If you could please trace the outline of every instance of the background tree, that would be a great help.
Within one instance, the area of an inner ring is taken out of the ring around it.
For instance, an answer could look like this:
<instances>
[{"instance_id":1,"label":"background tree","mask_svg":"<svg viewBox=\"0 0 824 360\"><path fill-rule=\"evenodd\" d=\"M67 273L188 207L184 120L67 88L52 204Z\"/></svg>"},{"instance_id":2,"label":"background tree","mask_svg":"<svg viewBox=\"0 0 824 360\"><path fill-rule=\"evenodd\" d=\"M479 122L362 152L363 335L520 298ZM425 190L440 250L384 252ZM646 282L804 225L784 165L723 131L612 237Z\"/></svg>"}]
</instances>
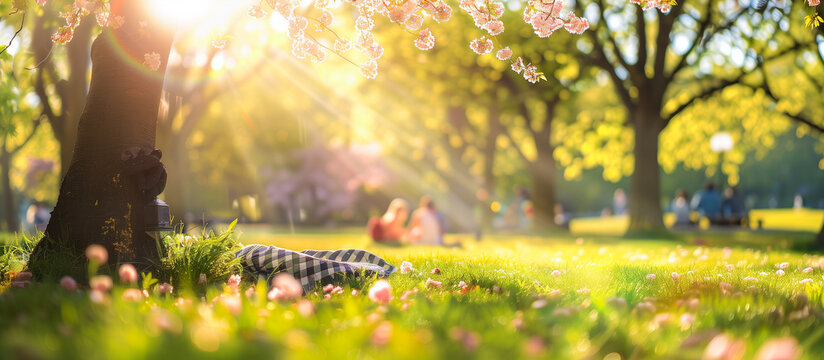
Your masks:
<instances>
[{"instance_id":1,"label":"background tree","mask_svg":"<svg viewBox=\"0 0 824 360\"><path fill-rule=\"evenodd\" d=\"M93 21L88 15L76 30L72 41L64 47L56 46L50 37L56 30L58 23L57 11L50 8L44 8L41 13L33 12L34 17L31 39L31 66L34 70L34 79L35 92L39 98L42 110L51 127L55 138L60 143L60 176L64 176L70 165L76 141L79 119L85 105L88 88L88 79L90 63L90 52Z\"/></svg>"},{"instance_id":2,"label":"background tree","mask_svg":"<svg viewBox=\"0 0 824 360\"><path fill-rule=\"evenodd\" d=\"M766 57L777 57L794 49L783 48L772 50L763 43L752 43L753 49L741 55L745 61L739 66L731 66L725 71L717 70L709 74L701 71L698 66L704 61L715 43L732 39L719 34L729 34L746 19L763 19L749 24L755 28L772 22L758 16L763 9L756 8L757 4L739 8L737 3L719 2L712 0L690 2L673 7L669 13L649 12L625 2L605 4L602 0L590 2L576 2L576 10L592 14L594 27L581 42L582 56L606 71L627 113L627 119L634 131L633 172L629 196L630 218L629 231L634 232L657 231L664 229L660 201L659 135L673 119L699 99L709 97L730 86L739 83L756 68L755 63ZM679 105L667 106L668 99L677 99Z\"/></svg>"},{"instance_id":3,"label":"background tree","mask_svg":"<svg viewBox=\"0 0 824 360\"><path fill-rule=\"evenodd\" d=\"M17 195L13 190L11 176L13 159L35 136L41 123L38 113L31 108L23 99L31 92L31 85L26 78L18 77L14 69L14 65L19 65L19 60L17 64L9 53L0 54L0 77L4 86L0 87L0 118L2 122L0 126L0 171L0 185L2 185L3 210L4 218L4 229L11 232L15 232L19 230L18 206Z\"/></svg>"}]
</instances>

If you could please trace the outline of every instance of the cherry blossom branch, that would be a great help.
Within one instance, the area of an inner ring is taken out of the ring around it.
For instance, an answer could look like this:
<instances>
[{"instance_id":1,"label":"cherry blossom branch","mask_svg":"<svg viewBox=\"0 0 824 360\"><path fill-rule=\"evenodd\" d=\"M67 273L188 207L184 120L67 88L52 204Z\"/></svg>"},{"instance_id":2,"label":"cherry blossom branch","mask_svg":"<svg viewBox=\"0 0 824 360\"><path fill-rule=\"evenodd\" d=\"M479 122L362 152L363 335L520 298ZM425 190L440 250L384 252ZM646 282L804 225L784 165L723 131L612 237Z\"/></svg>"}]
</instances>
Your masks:
<instances>
[{"instance_id":1,"label":"cherry blossom branch","mask_svg":"<svg viewBox=\"0 0 824 360\"><path fill-rule=\"evenodd\" d=\"M25 21L26 14L24 13L23 12L19 27L18 28L13 35L6 46L1 49L0 50L0 55L2 55L12 44L15 39L19 34L22 31Z\"/></svg>"}]
</instances>

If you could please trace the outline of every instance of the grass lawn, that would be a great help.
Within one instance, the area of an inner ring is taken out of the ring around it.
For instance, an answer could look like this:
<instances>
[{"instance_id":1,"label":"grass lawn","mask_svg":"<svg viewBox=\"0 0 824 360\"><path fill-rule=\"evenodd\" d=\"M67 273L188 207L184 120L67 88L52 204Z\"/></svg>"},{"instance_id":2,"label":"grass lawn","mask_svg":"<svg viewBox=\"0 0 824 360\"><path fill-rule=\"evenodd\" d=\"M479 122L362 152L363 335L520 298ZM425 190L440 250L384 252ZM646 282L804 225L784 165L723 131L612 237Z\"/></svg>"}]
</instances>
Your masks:
<instances>
[{"instance_id":1,"label":"grass lawn","mask_svg":"<svg viewBox=\"0 0 824 360\"><path fill-rule=\"evenodd\" d=\"M155 293L135 303L121 298L126 285L118 284L100 303L93 303L87 291L68 292L56 285L34 284L25 289L0 289L0 358L116 359L121 358L272 358L316 359L321 358L404 359L449 358L648 359L698 359L715 349L733 358L752 358L770 342L785 338L784 344L798 344L803 359L820 359L824 353L824 258L780 249L783 235L775 233L770 241L748 243L742 237L732 249L690 245L694 241L636 241L610 238L540 237L498 235L476 242L467 236L448 239L465 243L463 248L395 247L371 245L359 231L274 234L247 227L238 239L244 243L265 243L293 249L366 248L394 263L412 262L415 272L390 276L394 299L389 305L375 304L366 295L373 279L345 283L345 292L324 299L322 289L307 297L312 303L268 302L262 290L249 297L241 295L241 306L227 300L223 283L212 283L206 294L180 293L165 297ZM428 278L441 282L443 287L425 286ZM417 288L418 292L401 301L402 293ZM463 294L458 287L463 280L469 286ZM782 262L784 275L775 274Z\"/></svg>"},{"instance_id":2,"label":"grass lawn","mask_svg":"<svg viewBox=\"0 0 824 360\"><path fill-rule=\"evenodd\" d=\"M804 208L800 209L754 209L749 212L749 229L757 229L760 222L762 230L775 231L817 232L821 229L824 219L824 210ZM613 216L611 217L593 217L573 219L570 224L570 231L575 234L621 235L626 232L630 219L626 216ZM664 216L664 221L667 226L671 226L675 221L675 215L667 212ZM707 219L700 221L699 229L706 229L709 225ZM727 230L741 229L733 227Z\"/></svg>"}]
</instances>

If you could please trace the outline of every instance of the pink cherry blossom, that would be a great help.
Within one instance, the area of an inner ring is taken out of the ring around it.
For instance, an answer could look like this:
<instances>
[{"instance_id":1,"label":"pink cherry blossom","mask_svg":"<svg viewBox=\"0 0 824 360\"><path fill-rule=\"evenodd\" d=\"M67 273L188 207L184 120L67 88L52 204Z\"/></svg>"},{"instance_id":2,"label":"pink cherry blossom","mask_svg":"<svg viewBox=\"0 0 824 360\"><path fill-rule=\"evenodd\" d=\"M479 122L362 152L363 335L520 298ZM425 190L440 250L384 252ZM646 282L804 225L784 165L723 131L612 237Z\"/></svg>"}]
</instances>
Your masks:
<instances>
[{"instance_id":1,"label":"pink cherry blossom","mask_svg":"<svg viewBox=\"0 0 824 360\"><path fill-rule=\"evenodd\" d=\"M411 295L417 294L419 292L417 288L415 288L412 290L403 292L399 299L402 301L407 301Z\"/></svg>"},{"instance_id":2,"label":"pink cherry blossom","mask_svg":"<svg viewBox=\"0 0 824 360\"><path fill-rule=\"evenodd\" d=\"M431 10L431 16L439 23L445 22L449 20L452 14L452 8L445 3L444 1L440 0L432 6Z\"/></svg>"},{"instance_id":3,"label":"pink cherry blossom","mask_svg":"<svg viewBox=\"0 0 824 360\"><path fill-rule=\"evenodd\" d=\"M365 77L369 79L373 79L377 77L378 67L377 63L373 60L369 60L361 64L360 69L360 73Z\"/></svg>"},{"instance_id":4,"label":"pink cherry blossom","mask_svg":"<svg viewBox=\"0 0 824 360\"><path fill-rule=\"evenodd\" d=\"M429 50L433 48L435 44L435 37L431 32L429 28L425 28L418 33L418 36L414 42L414 44L418 49L423 50Z\"/></svg>"},{"instance_id":5,"label":"pink cherry blossom","mask_svg":"<svg viewBox=\"0 0 824 360\"><path fill-rule=\"evenodd\" d=\"M423 17L417 14L412 14L409 18L405 24L405 25L409 30L414 31L418 30L422 25L424 21Z\"/></svg>"},{"instance_id":6,"label":"pink cherry blossom","mask_svg":"<svg viewBox=\"0 0 824 360\"><path fill-rule=\"evenodd\" d=\"M810 7L814 7L819 5L820 4L820 0L808 0L808 3Z\"/></svg>"},{"instance_id":7,"label":"pink cherry blossom","mask_svg":"<svg viewBox=\"0 0 824 360\"><path fill-rule=\"evenodd\" d=\"M430 278L428 278L425 284L425 287L430 288L428 287L433 287L438 288L442 287L442 282L437 281L433 280Z\"/></svg>"},{"instance_id":8,"label":"pink cherry blossom","mask_svg":"<svg viewBox=\"0 0 824 360\"><path fill-rule=\"evenodd\" d=\"M410 273L414 271L413 265L409 262L405 261L403 261L400 266L400 271L402 274L406 274Z\"/></svg>"},{"instance_id":9,"label":"pink cherry blossom","mask_svg":"<svg viewBox=\"0 0 824 360\"><path fill-rule=\"evenodd\" d=\"M712 338L704 351L704 355L700 358L710 360L726 360L739 359L743 357L746 350L746 346L743 341L735 339L726 334L720 334Z\"/></svg>"},{"instance_id":10,"label":"pink cherry blossom","mask_svg":"<svg viewBox=\"0 0 824 360\"><path fill-rule=\"evenodd\" d=\"M780 269L775 272L775 275L780 276L782 276L786 273L782 270Z\"/></svg>"},{"instance_id":11,"label":"pink cherry blossom","mask_svg":"<svg viewBox=\"0 0 824 360\"><path fill-rule=\"evenodd\" d=\"M234 274L229 277L229 278L227 282L227 285L231 292L237 293L239 291L239 287L241 282L241 278L238 274Z\"/></svg>"},{"instance_id":12,"label":"pink cherry blossom","mask_svg":"<svg viewBox=\"0 0 824 360\"><path fill-rule=\"evenodd\" d=\"M70 291L76 291L77 289L77 283L72 277L68 276L63 276L60 281L60 284L65 290Z\"/></svg>"},{"instance_id":13,"label":"pink cherry blossom","mask_svg":"<svg viewBox=\"0 0 824 360\"><path fill-rule=\"evenodd\" d=\"M487 30L488 32L491 36L495 36L500 34L503 33L504 29L504 25L502 21L498 20L492 20L494 21L490 21L483 25L483 29Z\"/></svg>"},{"instance_id":14,"label":"pink cherry blossom","mask_svg":"<svg viewBox=\"0 0 824 360\"><path fill-rule=\"evenodd\" d=\"M102 264L107 262L108 258L108 253L106 249L102 246L97 244L93 244L86 248L85 253L86 256L89 261L94 261L98 264Z\"/></svg>"},{"instance_id":15,"label":"pink cherry blossom","mask_svg":"<svg viewBox=\"0 0 824 360\"><path fill-rule=\"evenodd\" d=\"M757 351L754 360L795 360L801 358L803 352L801 347L795 338L789 337L784 337L786 338L774 339L767 342Z\"/></svg>"},{"instance_id":16,"label":"pink cherry blossom","mask_svg":"<svg viewBox=\"0 0 824 360\"><path fill-rule=\"evenodd\" d=\"M142 64L147 67L153 71L158 71L161 65L160 53L155 52L149 53L144 53L144 60Z\"/></svg>"},{"instance_id":17,"label":"pink cherry blossom","mask_svg":"<svg viewBox=\"0 0 824 360\"><path fill-rule=\"evenodd\" d=\"M262 19L267 16L267 12L257 5L253 5L248 9L247 14L251 17L257 19Z\"/></svg>"},{"instance_id":18,"label":"pink cherry blossom","mask_svg":"<svg viewBox=\"0 0 824 360\"><path fill-rule=\"evenodd\" d=\"M330 27L334 22L334 16L332 12L326 9L324 9L321 16L320 16L318 20L322 25L326 27Z\"/></svg>"},{"instance_id":19,"label":"pink cherry blossom","mask_svg":"<svg viewBox=\"0 0 824 360\"><path fill-rule=\"evenodd\" d=\"M122 295L122 299L125 301L136 302L138 302L142 301L144 297L142 291L138 289L132 288L128 288L130 289L126 289Z\"/></svg>"},{"instance_id":20,"label":"pink cherry blossom","mask_svg":"<svg viewBox=\"0 0 824 360\"><path fill-rule=\"evenodd\" d=\"M89 294L89 297L92 302L95 303L99 304L104 302L105 300L106 302L106 296L104 292L94 289L92 289Z\"/></svg>"},{"instance_id":21,"label":"pink cherry blossom","mask_svg":"<svg viewBox=\"0 0 824 360\"><path fill-rule=\"evenodd\" d=\"M231 314L236 315L240 314L242 310L242 300L239 294L230 294L226 295L222 295L220 298L220 302Z\"/></svg>"},{"instance_id":22,"label":"pink cherry blossom","mask_svg":"<svg viewBox=\"0 0 824 360\"><path fill-rule=\"evenodd\" d=\"M504 48L497 51L496 56L499 60L504 61L510 59L512 55L512 51L508 46ZM560 276L560 272L558 270L554 270L552 274L554 276ZM556 272L558 272L558 275L555 275Z\"/></svg>"},{"instance_id":23,"label":"pink cherry blossom","mask_svg":"<svg viewBox=\"0 0 824 360\"><path fill-rule=\"evenodd\" d=\"M809 273L815 270L811 267L807 267L802 270L802 273Z\"/></svg>"},{"instance_id":24,"label":"pink cherry blossom","mask_svg":"<svg viewBox=\"0 0 824 360\"><path fill-rule=\"evenodd\" d=\"M475 53L479 55L483 55L487 54L491 52L493 48L493 41L485 37L481 37L483 38L472 40L470 43L470 47Z\"/></svg>"},{"instance_id":25,"label":"pink cherry blossom","mask_svg":"<svg viewBox=\"0 0 824 360\"><path fill-rule=\"evenodd\" d=\"M93 277L89 280L89 284L92 289L102 292L105 292L111 289L113 283L111 278L107 275L98 275Z\"/></svg>"},{"instance_id":26,"label":"pink cherry blossom","mask_svg":"<svg viewBox=\"0 0 824 360\"><path fill-rule=\"evenodd\" d=\"M137 272L134 266L130 264L124 264L119 267L118 274L121 281L127 283L133 283L137 282L138 278Z\"/></svg>"},{"instance_id":27,"label":"pink cherry blossom","mask_svg":"<svg viewBox=\"0 0 824 360\"><path fill-rule=\"evenodd\" d=\"M167 283L163 283L159 285L158 284L157 289L158 293L162 295L168 294L171 295L173 291L173 286Z\"/></svg>"},{"instance_id":28,"label":"pink cherry blossom","mask_svg":"<svg viewBox=\"0 0 824 360\"><path fill-rule=\"evenodd\" d=\"M511 65L512 70L517 73L520 74L525 68L522 57L518 57Z\"/></svg>"},{"instance_id":29,"label":"pink cherry blossom","mask_svg":"<svg viewBox=\"0 0 824 360\"><path fill-rule=\"evenodd\" d=\"M356 19L355 23L355 27L357 30L364 31L369 31L373 29L375 25L374 21L372 18L365 16L361 15Z\"/></svg>"},{"instance_id":30,"label":"pink cherry blossom","mask_svg":"<svg viewBox=\"0 0 824 360\"><path fill-rule=\"evenodd\" d=\"M300 283L291 274L282 273L275 276L272 282L273 284L272 288L266 297L271 301L280 300L292 300L301 297L303 293L303 289Z\"/></svg>"},{"instance_id":31,"label":"pink cherry blossom","mask_svg":"<svg viewBox=\"0 0 824 360\"><path fill-rule=\"evenodd\" d=\"M809 278L808 278L801 280L796 283L800 285L809 284L813 282L813 280Z\"/></svg>"},{"instance_id":32,"label":"pink cherry blossom","mask_svg":"<svg viewBox=\"0 0 824 360\"><path fill-rule=\"evenodd\" d=\"M783 262L778 265L778 268L783 270L788 268L790 264L787 262Z\"/></svg>"},{"instance_id":33,"label":"pink cherry blossom","mask_svg":"<svg viewBox=\"0 0 824 360\"><path fill-rule=\"evenodd\" d=\"M672 272L671 274L671 278L675 281L679 281L680 279L680 274L676 272Z\"/></svg>"},{"instance_id":34,"label":"pink cherry blossom","mask_svg":"<svg viewBox=\"0 0 824 360\"><path fill-rule=\"evenodd\" d=\"M385 280L382 279L375 282L369 290L368 294L368 298L372 301L381 304L389 304L393 297L392 292L392 288L390 284Z\"/></svg>"},{"instance_id":35,"label":"pink cherry blossom","mask_svg":"<svg viewBox=\"0 0 824 360\"><path fill-rule=\"evenodd\" d=\"M371 341L373 344L381 346L386 344L391 339L393 331L393 327L391 322L387 321L383 321L376 327L371 336Z\"/></svg>"},{"instance_id":36,"label":"pink cherry blossom","mask_svg":"<svg viewBox=\"0 0 824 360\"><path fill-rule=\"evenodd\" d=\"M314 303L310 301L305 299L301 299L301 300L297 302L294 306L296 307L299 314L304 317L309 317L315 313L315 307Z\"/></svg>"},{"instance_id":37,"label":"pink cherry blossom","mask_svg":"<svg viewBox=\"0 0 824 360\"><path fill-rule=\"evenodd\" d=\"M656 274L647 274L646 277L647 280L652 280L656 279Z\"/></svg>"},{"instance_id":38,"label":"pink cherry blossom","mask_svg":"<svg viewBox=\"0 0 824 360\"><path fill-rule=\"evenodd\" d=\"M334 45L334 50L339 54L343 54L347 52L351 49L353 45L351 41L347 39L336 39Z\"/></svg>"}]
</instances>

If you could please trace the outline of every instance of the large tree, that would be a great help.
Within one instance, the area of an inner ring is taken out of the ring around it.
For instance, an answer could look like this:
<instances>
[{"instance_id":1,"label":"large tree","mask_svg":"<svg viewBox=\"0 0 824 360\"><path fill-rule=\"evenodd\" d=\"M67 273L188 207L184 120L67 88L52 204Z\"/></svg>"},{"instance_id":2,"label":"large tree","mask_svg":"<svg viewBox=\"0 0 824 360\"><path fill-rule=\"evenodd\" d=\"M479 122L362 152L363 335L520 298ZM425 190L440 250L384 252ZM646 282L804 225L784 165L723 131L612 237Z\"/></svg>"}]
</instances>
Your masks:
<instances>
[{"instance_id":1,"label":"large tree","mask_svg":"<svg viewBox=\"0 0 824 360\"><path fill-rule=\"evenodd\" d=\"M775 111L794 122L802 132L813 131L820 139L824 139L824 109L818 97L824 92L824 50L821 46L824 33L824 23L816 26L812 24L802 27L800 23L787 23L786 30L774 35L776 39L792 45L798 50L789 56L760 64L761 78L759 83L749 85L754 89L762 92L773 102ZM789 14L794 18L798 18L809 11L805 3L792 2L778 6L771 10ZM824 223L816 237L815 246L824 250ZM814 10L816 15L824 13L824 5L819 4ZM824 152L824 144L820 147Z\"/></svg>"},{"instance_id":2,"label":"large tree","mask_svg":"<svg viewBox=\"0 0 824 360\"><path fill-rule=\"evenodd\" d=\"M44 238L32 253L29 265L35 273L46 274L56 253L80 254L89 243L100 243L108 249L113 261L137 262L144 266L157 256L157 244L145 231L147 217L145 206L163 187L162 167L155 149L155 136L158 105L160 101L164 73L174 33L167 25L156 21L151 15L144 1L111 0L111 16L122 16L127 20L118 26L107 27L94 41L91 54L93 64L89 96L79 122L73 159L62 182L57 204L47 227Z\"/></svg>"},{"instance_id":3,"label":"large tree","mask_svg":"<svg viewBox=\"0 0 824 360\"><path fill-rule=\"evenodd\" d=\"M742 34L735 27L743 25L760 29L773 21L761 18L762 9L755 2L744 8L729 2L710 0L688 2L671 8L669 12L646 12L625 2L608 6L601 0L586 2L576 2L576 9L583 12L585 8L596 15L595 24L580 47L585 53L581 57L606 70L626 111L629 124L634 131L634 170L630 187L630 232L660 231L664 229L660 199L659 135L673 119L699 99L709 97L730 86L739 83L755 70L754 62L761 61L765 57L775 57L795 49L781 48L771 51L766 41L751 43L752 49L744 55L755 59L753 63L735 67L723 72L704 73L698 69L701 59L712 53L714 41L731 41ZM666 106L670 99L677 99L678 105Z\"/></svg>"}]
</instances>

